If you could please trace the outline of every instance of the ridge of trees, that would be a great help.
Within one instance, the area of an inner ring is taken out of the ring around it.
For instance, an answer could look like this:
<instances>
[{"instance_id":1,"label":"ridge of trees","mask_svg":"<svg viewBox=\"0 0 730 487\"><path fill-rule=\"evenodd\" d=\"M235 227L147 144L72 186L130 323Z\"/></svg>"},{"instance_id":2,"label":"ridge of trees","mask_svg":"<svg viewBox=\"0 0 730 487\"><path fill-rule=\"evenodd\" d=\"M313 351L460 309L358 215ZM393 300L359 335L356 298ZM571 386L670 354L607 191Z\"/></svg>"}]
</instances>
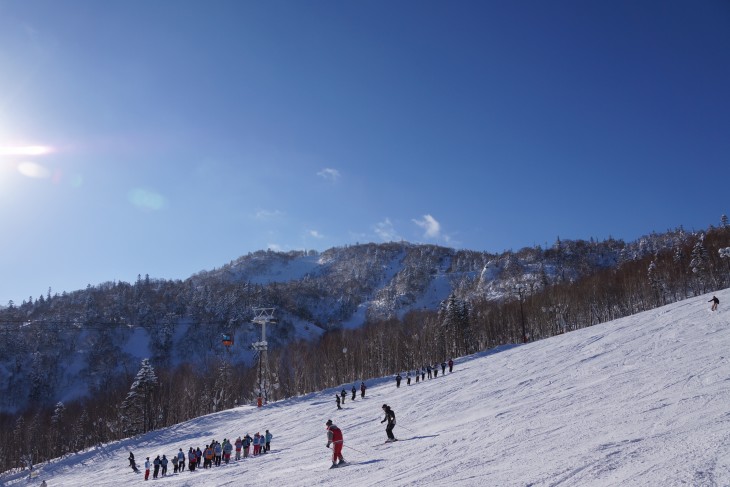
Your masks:
<instances>
[{"instance_id":1,"label":"ridge of trees","mask_svg":"<svg viewBox=\"0 0 730 487\"><path fill-rule=\"evenodd\" d=\"M601 323L730 286L730 228L725 217L720 227L674 239L672 244L633 258L624 258L615 266L604 268L575 279L565 279L559 267L552 274L537 266L538 272L520 273L518 269L502 284L508 291L500 300L463 298L469 294L457 289L435 310L412 310L400 318L372 319L358 329L331 329L317 341L294 340L271 350L268 356L276 383L271 400L276 400L403 371L506 344L537 340ZM127 373L111 375L93 387L86 399L46 406L40 403L20 414L0 414L0 471L22 467L30 461L37 463L103 443L171 425L218 410L253 401L256 369L231 360L230 354L207 358L200 364L185 363L172 368L162 345L151 348L153 357ZM107 310L115 304L94 302L105 294L87 293L79 311L89 322L120 319ZM144 294L154 287L164 299L166 287L181 284L140 279L137 285L111 284L137 296L144 305ZM576 255L575 243L557 242L553 249L559 263ZM44 357L30 353L25 365L41 374L53 373L44 366ZM159 343L164 344L170 332L163 323L145 323L142 317L140 325L155 328ZM99 361L114 347L112 342L100 340ZM30 382L33 393L43 395L43 387ZM37 340L48 339L48 330L39 329ZM50 296L41 305L54 307ZM12 338L6 334L8 346L14 346Z\"/></svg>"}]
</instances>

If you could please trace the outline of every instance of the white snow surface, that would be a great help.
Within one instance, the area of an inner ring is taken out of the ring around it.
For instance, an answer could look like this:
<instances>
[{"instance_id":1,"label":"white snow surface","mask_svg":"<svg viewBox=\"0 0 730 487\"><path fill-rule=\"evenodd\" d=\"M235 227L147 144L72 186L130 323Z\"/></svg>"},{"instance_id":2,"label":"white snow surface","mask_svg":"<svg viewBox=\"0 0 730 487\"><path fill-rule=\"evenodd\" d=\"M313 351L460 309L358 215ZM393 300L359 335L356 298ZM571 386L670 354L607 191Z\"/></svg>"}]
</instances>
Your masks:
<instances>
[{"instance_id":1,"label":"white snow surface","mask_svg":"<svg viewBox=\"0 0 730 487\"><path fill-rule=\"evenodd\" d=\"M336 410L333 389L258 407L246 406L217 413L138 437L108 444L35 467L37 475L28 482L27 471L0 475L1 485L38 485L45 479L49 487L63 486L86 487L139 485L144 477L128 468L127 456L131 449L141 465L146 456L171 455L180 448L203 447L212 439L223 440L270 429L274 436L271 453L206 470L189 471L151 481L158 485L185 486L263 485L282 486L342 485L355 486L730 486L730 290L719 291L720 310L710 312L710 294L530 344L501 348L458 359L452 374L397 388L392 377L369 381L366 399L346 400L343 411ZM344 456L351 466L330 470L330 451L326 449L325 421L330 418L344 431ZM396 443L386 445L381 404L389 403L397 415Z\"/></svg>"}]
</instances>

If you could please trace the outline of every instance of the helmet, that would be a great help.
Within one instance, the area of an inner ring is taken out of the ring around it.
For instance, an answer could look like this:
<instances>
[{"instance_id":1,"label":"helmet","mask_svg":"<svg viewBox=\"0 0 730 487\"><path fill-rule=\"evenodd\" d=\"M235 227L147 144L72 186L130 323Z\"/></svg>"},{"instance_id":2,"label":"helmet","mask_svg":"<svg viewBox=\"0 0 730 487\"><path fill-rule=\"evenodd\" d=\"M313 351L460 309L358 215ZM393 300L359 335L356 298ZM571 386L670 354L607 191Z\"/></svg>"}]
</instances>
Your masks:
<instances>
[{"instance_id":1,"label":"helmet","mask_svg":"<svg viewBox=\"0 0 730 487\"><path fill-rule=\"evenodd\" d=\"M331 426L333 423L331 419L329 419L326 423L327 426Z\"/></svg>"},{"instance_id":2,"label":"helmet","mask_svg":"<svg viewBox=\"0 0 730 487\"><path fill-rule=\"evenodd\" d=\"M387 404L383 404L382 407L382 409L386 409L388 406Z\"/></svg>"}]
</instances>

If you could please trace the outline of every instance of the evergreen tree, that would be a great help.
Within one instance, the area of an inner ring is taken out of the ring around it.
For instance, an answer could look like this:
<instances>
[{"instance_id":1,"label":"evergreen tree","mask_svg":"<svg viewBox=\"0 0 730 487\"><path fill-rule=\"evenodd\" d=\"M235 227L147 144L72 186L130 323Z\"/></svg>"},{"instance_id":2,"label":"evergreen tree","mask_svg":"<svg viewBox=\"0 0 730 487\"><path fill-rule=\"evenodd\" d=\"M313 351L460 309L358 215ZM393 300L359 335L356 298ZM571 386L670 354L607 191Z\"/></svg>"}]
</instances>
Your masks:
<instances>
[{"instance_id":1,"label":"evergreen tree","mask_svg":"<svg viewBox=\"0 0 730 487\"><path fill-rule=\"evenodd\" d=\"M704 246L704 235L700 235L700 237L694 246L691 255L690 268L695 277L696 289L699 294L704 293L706 284L707 284L708 264L708 254L706 249Z\"/></svg>"},{"instance_id":2,"label":"evergreen tree","mask_svg":"<svg viewBox=\"0 0 730 487\"><path fill-rule=\"evenodd\" d=\"M153 430L155 425L154 402L154 393L158 384L156 373L148 358L144 358L141 363L141 367L135 378L125 399L120 407L120 418L124 426L125 433L133 435Z\"/></svg>"}]
</instances>

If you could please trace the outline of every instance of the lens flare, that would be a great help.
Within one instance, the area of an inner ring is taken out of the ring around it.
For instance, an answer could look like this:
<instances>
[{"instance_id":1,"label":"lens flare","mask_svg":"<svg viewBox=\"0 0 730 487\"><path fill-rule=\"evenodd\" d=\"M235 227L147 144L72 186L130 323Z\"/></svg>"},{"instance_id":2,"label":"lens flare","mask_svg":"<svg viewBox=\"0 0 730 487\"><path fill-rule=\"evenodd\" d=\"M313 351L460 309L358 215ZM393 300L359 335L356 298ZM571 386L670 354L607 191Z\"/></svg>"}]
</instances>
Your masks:
<instances>
[{"instance_id":1,"label":"lens flare","mask_svg":"<svg viewBox=\"0 0 730 487\"><path fill-rule=\"evenodd\" d=\"M33 146L4 146L0 147L0 155L7 156L40 156L52 153L55 150L49 146L35 145Z\"/></svg>"}]
</instances>

